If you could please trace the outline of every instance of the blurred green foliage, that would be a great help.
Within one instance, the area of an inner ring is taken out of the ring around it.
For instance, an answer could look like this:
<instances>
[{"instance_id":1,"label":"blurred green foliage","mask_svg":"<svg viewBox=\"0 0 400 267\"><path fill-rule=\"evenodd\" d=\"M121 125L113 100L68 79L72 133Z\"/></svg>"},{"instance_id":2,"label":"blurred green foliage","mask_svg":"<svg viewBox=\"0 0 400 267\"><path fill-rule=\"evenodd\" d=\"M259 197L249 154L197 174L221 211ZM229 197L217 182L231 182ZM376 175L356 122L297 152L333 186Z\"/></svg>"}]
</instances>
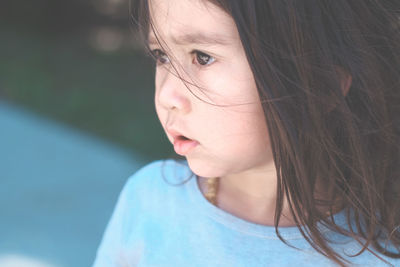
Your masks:
<instances>
[{"instance_id":1,"label":"blurred green foliage","mask_svg":"<svg viewBox=\"0 0 400 267\"><path fill-rule=\"evenodd\" d=\"M55 34L43 33L18 27L13 28L9 25L0 29L0 96L16 103L21 104L38 113L56 119L114 142L124 147L142 155L149 160L170 156L173 152L172 148L162 129L155 112L153 97L154 91L153 66L150 58L144 55L142 50L132 45L111 51L98 51L89 44L87 36L81 33Z\"/></svg>"}]
</instances>

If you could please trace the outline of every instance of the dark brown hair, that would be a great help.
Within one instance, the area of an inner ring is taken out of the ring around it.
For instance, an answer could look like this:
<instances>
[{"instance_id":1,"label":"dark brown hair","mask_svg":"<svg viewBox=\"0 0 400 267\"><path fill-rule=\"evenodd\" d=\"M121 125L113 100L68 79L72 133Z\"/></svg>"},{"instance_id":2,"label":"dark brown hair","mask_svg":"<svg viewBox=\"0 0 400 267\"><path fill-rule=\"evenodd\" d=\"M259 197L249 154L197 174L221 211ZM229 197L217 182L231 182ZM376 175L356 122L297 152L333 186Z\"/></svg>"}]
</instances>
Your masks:
<instances>
[{"instance_id":1,"label":"dark brown hair","mask_svg":"<svg viewBox=\"0 0 400 267\"><path fill-rule=\"evenodd\" d=\"M317 226L317 222L322 222L333 230L356 239L363 247L355 257L367 249L384 261L378 254L368 249L370 245L382 254L392 258L400 258L400 53L400 0L208 0L231 15L236 25L262 101L278 178L275 224L276 233L281 240L288 244L281 236L278 228L284 196L288 199L292 215L297 225L306 225L305 231L298 227L306 240L319 252L342 266L349 262L331 248ZM132 19L145 41L151 22L147 0L133 0ZM344 229L335 224L332 216L326 217L319 207L328 208L332 214L337 206L346 210L349 230ZM351 76L352 82L348 94L343 94L341 83L343 73ZM316 195L316 184L322 184L325 192L323 200ZM391 244L396 251L388 251L381 241Z\"/></svg>"}]
</instances>

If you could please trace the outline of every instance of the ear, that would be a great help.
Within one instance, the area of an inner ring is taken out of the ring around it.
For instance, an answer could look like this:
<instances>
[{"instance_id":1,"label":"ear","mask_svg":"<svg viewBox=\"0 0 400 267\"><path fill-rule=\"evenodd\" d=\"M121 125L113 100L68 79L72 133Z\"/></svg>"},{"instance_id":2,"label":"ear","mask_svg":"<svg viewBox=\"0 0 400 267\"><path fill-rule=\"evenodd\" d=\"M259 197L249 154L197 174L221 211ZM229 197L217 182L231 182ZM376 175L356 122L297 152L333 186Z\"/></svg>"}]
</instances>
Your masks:
<instances>
[{"instance_id":1,"label":"ear","mask_svg":"<svg viewBox=\"0 0 400 267\"><path fill-rule=\"evenodd\" d=\"M346 96L348 93L352 83L352 76L346 71L342 68L338 66L335 66L335 69L338 73L339 74L342 91L344 96Z\"/></svg>"},{"instance_id":2,"label":"ear","mask_svg":"<svg viewBox=\"0 0 400 267\"><path fill-rule=\"evenodd\" d=\"M352 82L352 76L346 71L341 67L337 66L335 66L335 71L337 72L339 79L340 77L340 82L343 95L346 97L350 89ZM329 113L336 107L336 104L333 103L333 105L328 107L326 111Z\"/></svg>"}]
</instances>

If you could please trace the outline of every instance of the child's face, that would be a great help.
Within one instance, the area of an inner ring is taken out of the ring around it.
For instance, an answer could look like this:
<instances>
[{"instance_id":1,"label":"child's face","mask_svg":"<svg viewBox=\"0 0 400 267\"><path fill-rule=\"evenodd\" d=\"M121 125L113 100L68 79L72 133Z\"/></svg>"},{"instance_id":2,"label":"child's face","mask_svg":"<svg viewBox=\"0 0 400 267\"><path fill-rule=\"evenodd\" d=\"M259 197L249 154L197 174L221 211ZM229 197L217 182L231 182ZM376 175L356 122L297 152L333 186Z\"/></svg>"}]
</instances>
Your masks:
<instances>
[{"instance_id":1,"label":"child's face","mask_svg":"<svg viewBox=\"0 0 400 267\"><path fill-rule=\"evenodd\" d=\"M192 171L202 177L220 177L233 173L238 173L262 167L272 161L267 129L263 112L252 73L248 64L235 24L231 17L210 3L199 0L184 1L180 0L149 0L150 12L156 31L157 36L160 40L163 47L150 41L150 47L153 51L158 48L164 53L161 57L164 64L157 66L155 81L155 104L158 117L170 141L174 144L174 138L166 129L172 129L191 139L196 140L198 144L185 154ZM195 34L198 33L208 36L215 34L224 39L227 44L207 43L188 43L178 44L173 41L185 34ZM169 60L174 64L182 78L201 87L200 89L188 83L189 90L176 74ZM194 49L205 54L201 56L191 53ZM205 103L210 102L217 105L229 105L226 107L220 107ZM149 38L154 40L154 33L150 31ZM234 104L251 103L249 104L234 106Z\"/></svg>"}]
</instances>

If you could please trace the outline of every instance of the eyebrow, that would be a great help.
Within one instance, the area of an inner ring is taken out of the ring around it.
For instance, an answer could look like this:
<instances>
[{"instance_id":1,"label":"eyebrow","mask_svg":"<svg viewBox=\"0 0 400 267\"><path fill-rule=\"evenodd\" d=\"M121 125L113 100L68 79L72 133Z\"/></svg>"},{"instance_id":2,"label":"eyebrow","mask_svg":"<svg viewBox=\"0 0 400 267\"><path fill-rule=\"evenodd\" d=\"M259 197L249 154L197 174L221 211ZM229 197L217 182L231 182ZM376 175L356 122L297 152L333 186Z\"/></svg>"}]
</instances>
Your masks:
<instances>
[{"instance_id":1,"label":"eyebrow","mask_svg":"<svg viewBox=\"0 0 400 267\"><path fill-rule=\"evenodd\" d=\"M206 35L200 32L195 32L197 33L188 33L182 34L176 37L172 36L171 37L172 40L175 44L180 45L198 44L201 45L227 45L231 43L231 41L225 36L218 34L213 33L209 33ZM148 42L149 46L151 44L158 44L157 40L154 37L154 35L150 34Z\"/></svg>"}]
</instances>

